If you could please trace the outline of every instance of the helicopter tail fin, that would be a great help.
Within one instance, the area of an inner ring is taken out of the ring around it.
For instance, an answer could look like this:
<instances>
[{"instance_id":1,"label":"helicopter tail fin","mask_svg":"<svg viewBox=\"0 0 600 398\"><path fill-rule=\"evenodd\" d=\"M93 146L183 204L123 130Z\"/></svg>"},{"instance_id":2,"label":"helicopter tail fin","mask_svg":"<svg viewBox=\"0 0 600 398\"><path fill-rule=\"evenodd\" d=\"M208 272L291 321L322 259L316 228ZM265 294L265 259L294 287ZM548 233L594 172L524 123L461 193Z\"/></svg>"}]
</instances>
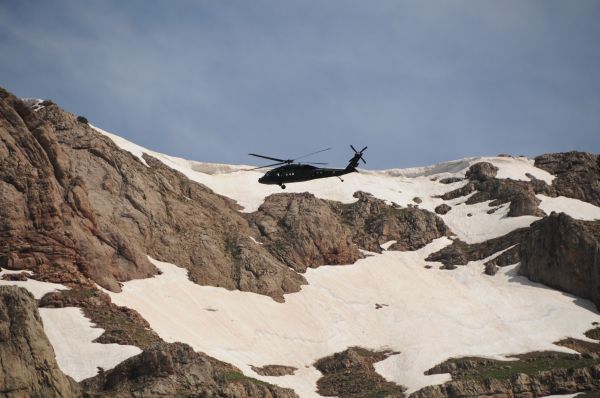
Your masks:
<instances>
[{"instance_id":1,"label":"helicopter tail fin","mask_svg":"<svg viewBox=\"0 0 600 398\"><path fill-rule=\"evenodd\" d=\"M358 167L359 161L361 161L366 164L366 162L362 156L363 152L367 149L366 145L362 150L358 151L351 145L350 146L354 152L354 156L349 160L349 164L347 166L345 170L349 172L357 171L356 170L357 165Z\"/></svg>"}]
</instances>

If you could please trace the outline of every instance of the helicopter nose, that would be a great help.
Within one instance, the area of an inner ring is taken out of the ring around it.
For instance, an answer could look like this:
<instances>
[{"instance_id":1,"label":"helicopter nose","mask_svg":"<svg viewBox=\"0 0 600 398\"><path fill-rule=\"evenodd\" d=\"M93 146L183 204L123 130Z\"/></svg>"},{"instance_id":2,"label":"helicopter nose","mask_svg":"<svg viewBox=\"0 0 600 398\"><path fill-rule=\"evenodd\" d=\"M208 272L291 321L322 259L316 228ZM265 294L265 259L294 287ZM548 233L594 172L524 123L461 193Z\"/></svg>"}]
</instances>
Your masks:
<instances>
[{"instance_id":1,"label":"helicopter nose","mask_svg":"<svg viewBox=\"0 0 600 398\"><path fill-rule=\"evenodd\" d=\"M264 177L260 177L258 180L259 183L264 183Z\"/></svg>"}]
</instances>

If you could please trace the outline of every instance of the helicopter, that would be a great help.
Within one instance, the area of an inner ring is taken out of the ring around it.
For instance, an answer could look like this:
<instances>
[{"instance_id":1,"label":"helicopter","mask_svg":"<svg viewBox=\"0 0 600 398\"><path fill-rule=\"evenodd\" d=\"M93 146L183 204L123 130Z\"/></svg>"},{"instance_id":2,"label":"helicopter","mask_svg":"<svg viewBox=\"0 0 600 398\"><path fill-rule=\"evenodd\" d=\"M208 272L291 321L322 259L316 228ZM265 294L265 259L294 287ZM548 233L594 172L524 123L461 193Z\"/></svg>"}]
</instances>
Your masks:
<instances>
[{"instance_id":1,"label":"helicopter","mask_svg":"<svg viewBox=\"0 0 600 398\"><path fill-rule=\"evenodd\" d=\"M275 163L250 169L255 170L267 167L280 166L266 172L263 177L259 178L258 182L262 184L279 185L282 189L286 188L286 183L309 181L315 179L333 177L337 177L343 182L341 176L349 173L356 172L359 160L366 164L366 162L362 156L367 147L366 145L362 150L358 151L351 145L350 146L354 153L347 166L343 169L316 167L315 164L320 165L328 164L318 162L296 163L297 160L319 153L330 150L331 148L324 149L301 156L295 159L282 159L251 153L248 155L276 161Z\"/></svg>"}]
</instances>

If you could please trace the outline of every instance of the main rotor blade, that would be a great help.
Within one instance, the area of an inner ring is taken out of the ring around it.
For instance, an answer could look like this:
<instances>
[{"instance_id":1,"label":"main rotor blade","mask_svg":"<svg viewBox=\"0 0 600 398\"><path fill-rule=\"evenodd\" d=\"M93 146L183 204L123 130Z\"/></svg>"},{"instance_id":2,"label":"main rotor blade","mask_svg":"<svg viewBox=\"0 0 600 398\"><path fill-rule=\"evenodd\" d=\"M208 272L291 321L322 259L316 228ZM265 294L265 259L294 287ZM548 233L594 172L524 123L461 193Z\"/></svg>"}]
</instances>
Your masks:
<instances>
[{"instance_id":1,"label":"main rotor blade","mask_svg":"<svg viewBox=\"0 0 600 398\"><path fill-rule=\"evenodd\" d=\"M266 156L252 153L249 153L249 155L257 157L263 158L280 162L288 162L288 160L280 159Z\"/></svg>"},{"instance_id":2,"label":"main rotor blade","mask_svg":"<svg viewBox=\"0 0 600 398\"><path fill-rule=\"evenodd\" d=\"M322 165L326 165L329 163L321 162L305 162L302 164L307 164Z\"/></svg>"},{"instance_id":3,"label":"main rotor blade","mask_svg":"<svg viewBox=\"0 0 600 398\"><path fill-rule=\"evenodd\" d=\"M258 167L250 169L246 169L245 171L250 171L259 169L269 167L280 165L285 163L287 162L280 162L272 164L271 164Z\"/></svg>"},{"instance_id":4,"label":"main rotor blade","mask_svg":"<svg viewBox=\"0 0 600 398\"><path fill-rule=\"evenodd\" d=\"M300 159L316 154L322 152L330 150L332 148L328 148L324 149L317 151L304 155L301 156L294 159L294 161Z\"/></svg>"}]
</instances>

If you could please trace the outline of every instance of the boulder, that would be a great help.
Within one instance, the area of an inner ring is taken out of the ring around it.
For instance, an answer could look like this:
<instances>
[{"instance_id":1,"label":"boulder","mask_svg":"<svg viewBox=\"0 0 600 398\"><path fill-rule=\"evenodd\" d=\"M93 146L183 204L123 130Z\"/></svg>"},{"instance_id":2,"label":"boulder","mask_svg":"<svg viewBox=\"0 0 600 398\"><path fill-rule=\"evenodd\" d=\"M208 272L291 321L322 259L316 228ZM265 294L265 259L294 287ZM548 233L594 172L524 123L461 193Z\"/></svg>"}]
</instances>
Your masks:
<instances>
[{"instance_id":1,"label":"boulder","mask_svg":"<svg viewBox=\"0 0 600 398\"><path fill-rule=\"evenodd\" d=\"M563 213L553 213L549 216L530 225L530 231L522 241L519 247L519 254L521 262L519 273L526 276L531 280L591 300L600 308L600 221L586 221L576 220Z\"/></svg>"},{"instance_id":2,"label":"boulder","mask_svg":"<svg viewBox=\"0 0 600 398\"><path fill-rule=\"evenodd\" d=\"M498 172L498 168L492 164L488 162L479 162L470 166L465 175L469 180L483 182L495 178Z\"/></svg>"},{"instance_id":3,"label":"boulder","mask_svg":"<svg viewBox=\"0 0 600 398\"><path fill-rule=\"evenodd\" d=\"M434 209L435 213L442 215L446 214L452 209L451 206L450 206L446 204L443 204L439 205Z\"/></svg>"}]
</instances>

